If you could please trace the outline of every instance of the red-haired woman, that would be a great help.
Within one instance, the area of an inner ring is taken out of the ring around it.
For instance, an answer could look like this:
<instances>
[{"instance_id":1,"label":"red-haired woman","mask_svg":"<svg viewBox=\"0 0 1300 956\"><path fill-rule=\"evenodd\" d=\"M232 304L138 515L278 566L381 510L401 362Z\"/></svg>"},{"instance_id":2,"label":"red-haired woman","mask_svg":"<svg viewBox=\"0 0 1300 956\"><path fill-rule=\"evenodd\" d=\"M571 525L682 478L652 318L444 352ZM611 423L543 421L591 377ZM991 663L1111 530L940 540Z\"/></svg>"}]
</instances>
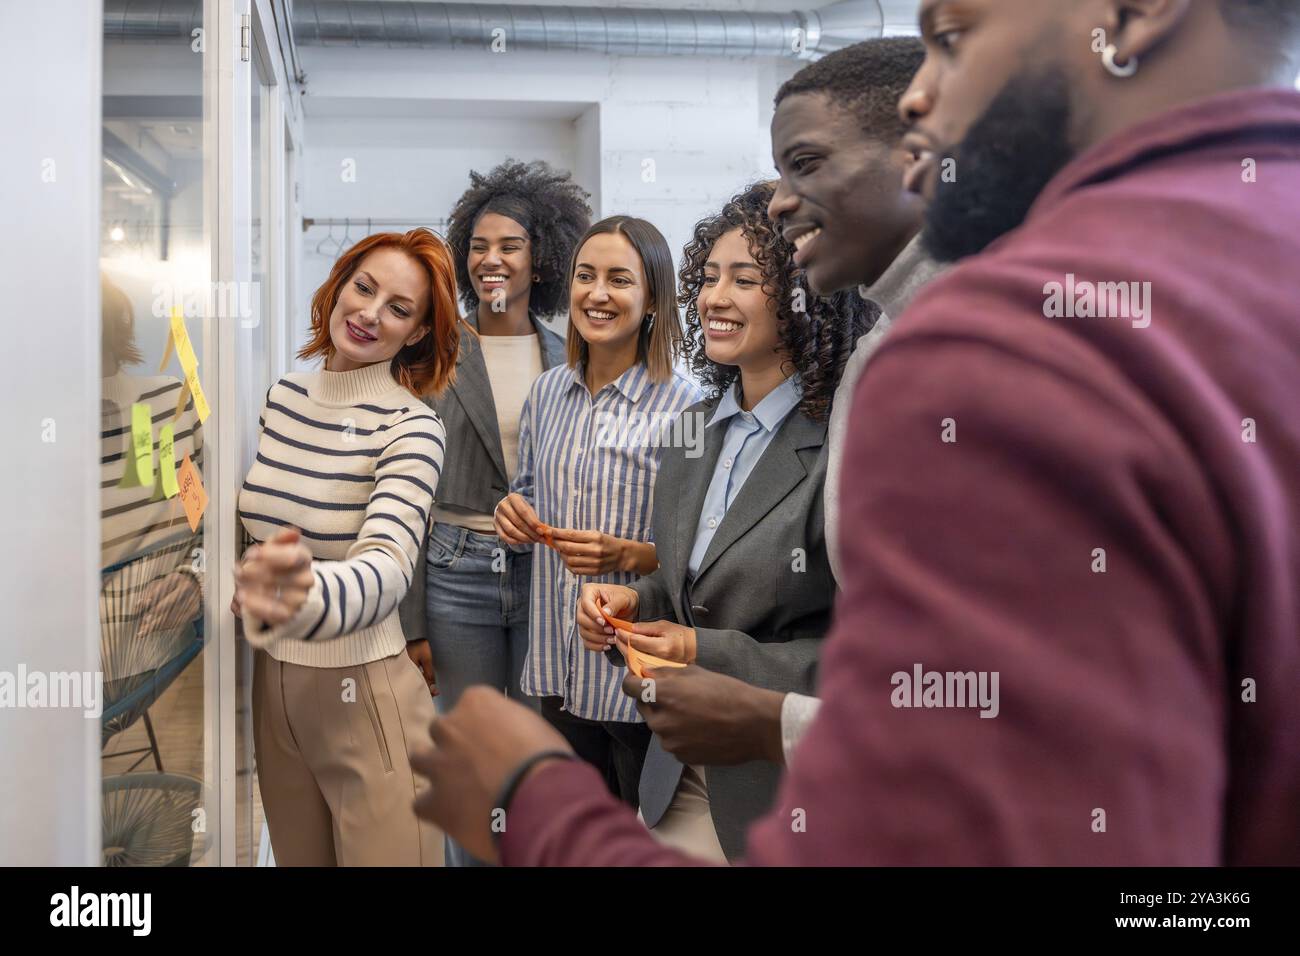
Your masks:
<instances>
[{"instance_id":1,"label":"red-haired woman","mask_svg":"<svg viewBox=\"0 0 1300 956\"><path fill-rule=\"evenodd\" d=\"M444 455L444 425L419 396L440 392L453 378L459 339L454 263L445 244L426 229L369 236L343 254L311 302L311 340L298 357L325 359L319 371L288 374L268 391L256 460L239 495L239 517L254 542L237 568L234 612L244 618L246 638L257 648L253 686L254 736L260 788L275 857L280 865L439 865L443 838L413 814L416 786L408 762L408 745L425 738L435 710L421 670L408 657L397 608L411 581Z\"/></svg>"}]
</instances>

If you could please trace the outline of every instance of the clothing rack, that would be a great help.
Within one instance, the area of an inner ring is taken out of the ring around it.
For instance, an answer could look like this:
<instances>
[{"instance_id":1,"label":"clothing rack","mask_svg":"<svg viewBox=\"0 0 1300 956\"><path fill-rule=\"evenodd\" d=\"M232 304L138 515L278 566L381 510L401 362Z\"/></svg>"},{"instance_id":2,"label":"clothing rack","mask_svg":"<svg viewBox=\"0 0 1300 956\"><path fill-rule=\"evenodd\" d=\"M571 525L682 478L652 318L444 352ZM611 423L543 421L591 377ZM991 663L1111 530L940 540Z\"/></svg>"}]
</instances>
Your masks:
<instances>
[{"instance_id":1,"label":"clothing rack","mask_svg":"<svg viewBox=\"0 0 1300 956\"><path fill-rule=\"evenodd\" d=\"M445 238L445 230L450 221L445 219L426 220L422 219L387 219L317 218L303 217L302 224L304 234L310 228L320 226L327 227L328 233L315 245L314 254L335 258L359 239L372 234L377 228L386 229L397 227L406 230L421 226L428 228L441 238ZM335 236L334 230L336 226L343 228L342 237ZM359 235L354 238L350 234L353 227L358 227Z\"/></svg>"},{"instance_id":2,"label":"clothing rack","mask_svg":"<svg viewBox=\"0 0 1300 956\"><path fill-rule=\"evenodd\" d=\"M332 227L337 226L347 227L351 225L359 226L364 222L369 229L376 225L391 226L405 226L409 228L420 226L426 226L434 230L446 228L450 221L446 219L392 219L370 218L361 219L343 218L319 218L303 217L302 226L304 232L313 227L318 226Z\"/></svg>"}]
</instances>

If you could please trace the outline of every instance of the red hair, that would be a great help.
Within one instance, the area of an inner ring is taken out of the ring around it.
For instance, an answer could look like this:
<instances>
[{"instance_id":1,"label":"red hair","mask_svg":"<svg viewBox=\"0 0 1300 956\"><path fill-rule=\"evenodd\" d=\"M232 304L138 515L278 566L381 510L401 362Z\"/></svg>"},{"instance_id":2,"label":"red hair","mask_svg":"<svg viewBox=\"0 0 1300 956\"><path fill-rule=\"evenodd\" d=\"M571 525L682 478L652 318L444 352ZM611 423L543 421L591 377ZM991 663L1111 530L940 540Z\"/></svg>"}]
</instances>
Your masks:
<instances>
[{"instance_id":1,"label":"red hair","mask_svg":"<svg viewBox=\"0 0 1300 956\"><path fill-rule=\"evenodd\" d=\"M459 350L461 318L456 307L457 297L454 260L446 244L426 228L420 227L404 233L378 233L359 240L339 257L326 280L313 296L311 302L311 339L298 354L298 359L332 356L335 350L330 336L329 319L343 289L367 254L381 248L395 248L423 267L430 280L430 308L420 323L430 331L416 344L402 347L392 361L392 374L414 395L440 394L455 378L455 365Z\"/></svg>"}]
</instances>

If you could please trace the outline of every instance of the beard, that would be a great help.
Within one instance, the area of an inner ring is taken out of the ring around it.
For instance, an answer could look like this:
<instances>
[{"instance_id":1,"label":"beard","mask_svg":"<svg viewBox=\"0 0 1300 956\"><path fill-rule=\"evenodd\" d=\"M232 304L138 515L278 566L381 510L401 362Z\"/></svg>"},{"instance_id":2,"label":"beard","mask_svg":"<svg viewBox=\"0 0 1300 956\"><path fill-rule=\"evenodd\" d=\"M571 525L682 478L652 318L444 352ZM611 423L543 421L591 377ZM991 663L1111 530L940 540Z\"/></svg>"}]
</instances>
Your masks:
<instances>
[{"instance_id":1,"label":"beard","mask_svg":"<svg viewBox=\"0 0 1300 956\"><path fill-rule=\"evenodd\" d=\"M928 252L939 262L952 262L981 252L997 239L1022 225L1039 193L1076 154L1068 139L1072 112L1067 78L1060 68L1053 66L1031 73L1019 73L1006 84L956 148L945 154L939 169L957 169L955 181L947 182L940 176L933 199L927 208L922 242Z\"/></svg>"}]
</instances>

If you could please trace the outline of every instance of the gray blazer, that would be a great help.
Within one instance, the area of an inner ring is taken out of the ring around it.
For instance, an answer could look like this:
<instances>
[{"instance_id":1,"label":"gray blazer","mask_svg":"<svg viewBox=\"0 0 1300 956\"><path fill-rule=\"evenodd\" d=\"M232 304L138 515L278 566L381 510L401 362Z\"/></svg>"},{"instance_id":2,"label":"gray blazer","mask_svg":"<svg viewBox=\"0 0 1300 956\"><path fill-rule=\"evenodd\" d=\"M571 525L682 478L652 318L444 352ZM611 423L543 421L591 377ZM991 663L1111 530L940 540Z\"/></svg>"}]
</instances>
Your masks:
<instances>
[{"instance_id":1,"label":"gray blazer","mask_svg":"<svg viewBox=\"0 0 1300 956\"><path fill-rule=\"evenodd\" d=\"M721 448L726 426L706 428L702 457L689 459L682 448L665 448L655 487L656 508L652 522L660 568L632 584L639 595L639 620L669 619L696 628L698 665L767 689L808 694L813 691L820 646L829 629L836 586L829 567L824 530L823 492L827 462L826 425L812 421L796 409L786 418L719 525L694 580L689 582L688 564L703 503ZM742 855L746 827L772 806L781 769L765 760L736 766L709 766L706 773L712 817L720 843L729 859ZM640 806L647 826L660 822L678 786L683 766L653 737L640 780ZM707 422L717 400L695 405L683 414L702 414Z\"/></svg>"},{"instance_id":2,"label":"gray blazer","mask_svg":"<svg viewBox=\"0 0 1300 956\"><path fill-rule=\"evenodd\" d=\"M435 503L490 513L507 492L509 484L493 395L481 347L473 336L466 334L461 336L461 346L457 361L456 380L440 397L427 397L423 400L438 413L446 430L446 451L435 494ZM421 547L411 585L399 608L399 615L407 642L427 639L425 547ZM535 315L529 317L539 337L543 369L548 369L565 361L565 341L539 321ZM476 313L466 320L477 330L478 325Z\"/></svg>"}]
</instances>

